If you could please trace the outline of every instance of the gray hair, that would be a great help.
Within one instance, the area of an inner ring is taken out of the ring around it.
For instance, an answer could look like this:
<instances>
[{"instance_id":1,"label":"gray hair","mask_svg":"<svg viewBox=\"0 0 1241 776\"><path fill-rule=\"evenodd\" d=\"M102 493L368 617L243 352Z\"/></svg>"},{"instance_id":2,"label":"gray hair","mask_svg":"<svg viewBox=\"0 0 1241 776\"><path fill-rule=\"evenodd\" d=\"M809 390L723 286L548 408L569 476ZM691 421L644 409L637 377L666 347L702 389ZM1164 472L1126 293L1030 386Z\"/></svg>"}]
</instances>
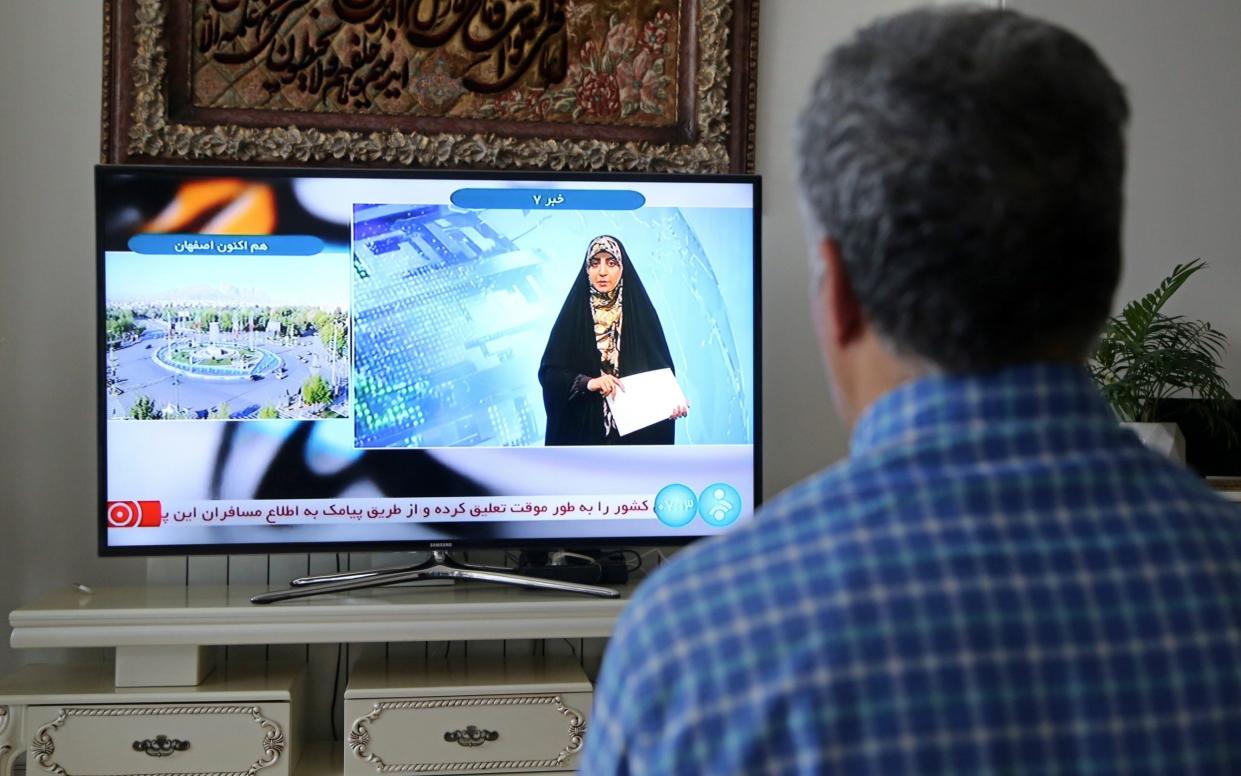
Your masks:
<instances>
[{"instance_id":1,"label":"gray hair","mask_svg":"<svg viewBox=\"0 0 1241 776\"><path fill-rule=\"evenodd\" d=\"M1120 271L1125 132L1129 111L1124 91L1089 45L1062 28L1012 12L966 7L920 9L880 20L828 55L798 123L799 180L813 225L838 244L852 288L876 330L899 350L948 371L982 370L1065 352L1085 357L1108 314Z\"/></svg>"}]
</instances>

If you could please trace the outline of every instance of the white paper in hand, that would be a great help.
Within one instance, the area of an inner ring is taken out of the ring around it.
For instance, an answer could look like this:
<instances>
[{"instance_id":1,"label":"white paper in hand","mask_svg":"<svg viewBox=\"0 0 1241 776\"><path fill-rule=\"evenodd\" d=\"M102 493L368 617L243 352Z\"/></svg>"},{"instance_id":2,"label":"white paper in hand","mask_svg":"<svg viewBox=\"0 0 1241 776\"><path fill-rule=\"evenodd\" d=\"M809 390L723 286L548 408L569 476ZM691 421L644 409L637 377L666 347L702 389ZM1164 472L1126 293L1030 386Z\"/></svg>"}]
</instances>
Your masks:
<instances>
[{"instance_id":1,"label":"white paper in hand","mask_svg":"<svg viewBox=\"0 0 1241 776\"><path fill-rule=\"evenodd\" d=\"M606 398L619 433L623 436L669 418L679 406L687 406L688 402L671 369L665 368L621 377L624 387Z\"/></svg>"}]
</instances>

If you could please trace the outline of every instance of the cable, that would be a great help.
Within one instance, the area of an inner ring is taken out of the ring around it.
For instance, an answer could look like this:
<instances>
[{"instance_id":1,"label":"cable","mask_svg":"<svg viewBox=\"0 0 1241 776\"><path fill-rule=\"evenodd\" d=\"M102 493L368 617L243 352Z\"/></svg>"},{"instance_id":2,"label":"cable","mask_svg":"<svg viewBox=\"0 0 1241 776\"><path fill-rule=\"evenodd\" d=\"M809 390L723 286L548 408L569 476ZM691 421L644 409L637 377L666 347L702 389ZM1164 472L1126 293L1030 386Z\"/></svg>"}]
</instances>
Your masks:
<instances>
[{"instance_id":1,"label":"cable","mask_svg":"<svg viewBox=\"0 0 1241 776\"><path fill-rule=\"evenodd\" d=\"M668 560L667 556L663 554L662 548L653 548L640 555L644 562L646 558L652 555L656 555L659 560L660 564Z\"/></svg>"},{"instance_id":2,"label":"cable","mask_svg":"<svg viewBox=\"0 0 1241 776\"><path fill-rule=\"evenodd\" d=\"M337 740L336 727L336 706L339 683L343 645L338 644L338 648L334 676L329 714L329 723L333 741Z\"/></svg>"},{"instance_id":3,"label":"cable","mask_svg":"<svg viewBox=\"0 0 1241 776\"><path fill-rule=\"evenodd\" d=\"M225 587L227 588L231 586L231 555L225 555ZM229 663L230 645L225 644L224 653L224 662L226 665Z\"/></svg>"},{"instance_id":4,"label":"cable","mask_svg":"<svg viewBox=\"0 0 1241 776\"><path fill-rule=\"evenodd\" d=\"M266 589L271 590L271 556L269 553L266 557ZM271 645L269 644L264 646L264 662L270 662L270 651Z\"/></svg>"},{"instance_id":5,"label":"cable","mask_svg":"<svg viewBox=\"0 0 1241 776\"><path fill-rule=\"evenodd\" d=\"M336 707L341 668L343 645L338 642L336 660L329 712L329 727L333 741L337 740L336 727ZM335 557L336 573L341 572L341 561L340 554L336 552ZM308 568L309 566L309 556L308 558Z\"/></svg>"},{"instance_id":6,"label":"cable","mask_svg":"<svg viewBox=\"0 0 1241 776\"><path fill-rule=\"evenodd\" d=\"M626 565L626 571L629 575L641 570L644 564L643 559L643 555L636 550L631 548L624 548L617 551L623 556L632 555L634 559L634 566Z\"/></svg>"}]
</instances>

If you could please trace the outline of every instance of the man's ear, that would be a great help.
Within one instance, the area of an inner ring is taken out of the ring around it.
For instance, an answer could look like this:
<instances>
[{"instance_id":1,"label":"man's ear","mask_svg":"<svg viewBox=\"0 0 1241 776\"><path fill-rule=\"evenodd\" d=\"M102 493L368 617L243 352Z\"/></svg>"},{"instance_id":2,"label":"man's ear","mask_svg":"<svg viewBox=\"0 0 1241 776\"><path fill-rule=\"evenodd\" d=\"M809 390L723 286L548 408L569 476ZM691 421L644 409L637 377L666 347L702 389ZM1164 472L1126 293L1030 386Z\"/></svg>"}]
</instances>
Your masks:
<instances>
[{"instance_id":1,"label":"man's ear","mask_svg":"<svg viewBox=\"0 0 1241 776\"><path fill-rule=\"evenodd\" d=\"M853 343L863 335L866 324L866 320L847 273L838 244L830 238L824 237L819 246L820 260L824 263L822 281L825 285L823 296L823 300L828 306L826 312L831 323L836 346L843 347Z\"/></svg>"}]
</instances>

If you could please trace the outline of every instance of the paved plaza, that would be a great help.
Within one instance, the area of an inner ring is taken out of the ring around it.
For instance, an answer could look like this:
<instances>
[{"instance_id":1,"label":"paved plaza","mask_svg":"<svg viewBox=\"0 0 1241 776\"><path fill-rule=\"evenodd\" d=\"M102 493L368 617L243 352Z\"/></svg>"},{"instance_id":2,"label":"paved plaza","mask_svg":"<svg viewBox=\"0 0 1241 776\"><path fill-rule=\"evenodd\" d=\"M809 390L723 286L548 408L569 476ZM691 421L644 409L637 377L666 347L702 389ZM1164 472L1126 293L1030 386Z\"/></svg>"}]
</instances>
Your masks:
<instances>
[{"instance_id":1,"label":"paved plaza","mask_svg":"<svg viewBox=\"0 0 1241 776\"><path fill-rule=\"evenodd\" d=\"M301 403L301 386L315 373L330 383L333 379L331 359L317 335L299 337L289 346L284 339L269 339L261 335L255 337L253 344L276 355L283 361L282 368L255 379L211 379L173 372L157 363L152 356L169 341L159 321L146 320L147 327L137 340L109 350L106 361L109 378L106 412L109 418L128 418L132 406L140 396L149 396L160 413L170 405L181 408L191 418L204 418L223 404L227 404L230 418L257 418L261 408L269 405L277 408L283 418L312 418L320 415ZM348 359L339 358L336 367L336 391L330 410L340 415L348 415ZM222 344L249 346L250 334L221 336Z\"/></svg>"}]
</instances>

